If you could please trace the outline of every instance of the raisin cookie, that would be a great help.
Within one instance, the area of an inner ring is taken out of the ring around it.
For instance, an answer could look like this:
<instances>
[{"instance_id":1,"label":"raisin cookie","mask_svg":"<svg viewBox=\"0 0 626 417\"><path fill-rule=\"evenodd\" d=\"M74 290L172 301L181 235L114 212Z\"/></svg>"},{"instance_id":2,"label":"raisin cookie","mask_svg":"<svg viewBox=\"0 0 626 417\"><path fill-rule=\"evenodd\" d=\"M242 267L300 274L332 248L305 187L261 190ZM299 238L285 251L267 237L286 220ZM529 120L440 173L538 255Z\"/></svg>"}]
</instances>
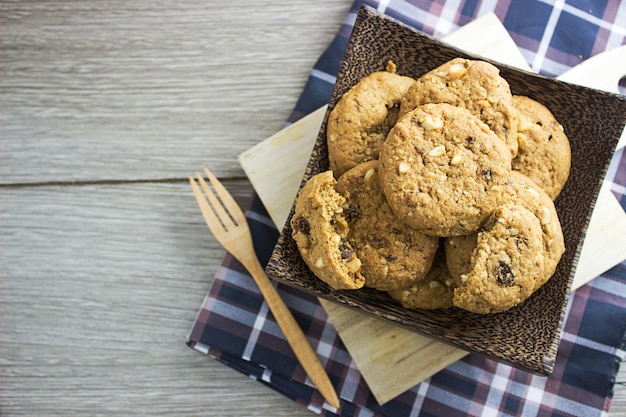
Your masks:
<instances>
[{"instance_id":1,"label":"raisin cookie","mask_svg":"<svg viewBox=\"0 0 626 417\"><path fill-rule=\"evenodd\" d=\"M394 214L404 222L426 234L437 236L449 236L469 234L477 230L483 222L497 206L502 195L503 185L511 173L511 153L503 142L481 121L465 109L443 103L423 105L403 116L391 130L381 149L379 171L382 187Z\"/></svg>"},{"instance_id":2,"label":"raisin cookie","mask_svg":"<svg viewBox=\"0 0 626 417\"><path fill-rule=\"evenodd\" d=\"M401 103L400 112L401 116L421 105L428 103L447 103L467 109L486 123L509 148L513 157L517 154L518 149L517 138L517 111L513 103L509 84L500 74L499 69L493 65L484 61L456 58L434 69L417 79L404 96Z\"/></svg>"},{"instance_id":3,"label":"raisin cookie","mask_svg":"<svg viewBox=\"0 0 626 417\"><path fill-rule=\"evenodd\" d=\"M565 250L564 238L558 214L551 198L535 183L531 179L517 171L513 171L510 178L505 187L504 201L525 207L537 218L541 226L544 257L544 272L543 279L536 281L537 289L544 284L554 273ZM444 244L448 268L453 277L458 278L469 270L471 255L477 244L477 233L465 236L456 236L445 239Z\"/></svg>"},{"instance_id":4,"label":"raisin cookie","mask_svg":"<svg viewBox=\"0 0 626 417\"><path fill-rule=\"evenodd\" d=\"M448 270L443 251L438 251L432 266L424 279L412 285L396 290L388 291L389 296L393 299L401 303L404 308L411 309L443 309L451 307L455 288L459 284L452 276Z\"/></svg>"},{"instance_id":5,"label":"raisin cookie","mask_svg":"<svg viewBox=\"0 0 626 417\"><path fill-rule=\"evenodd\" d=\"M343 214L343 207L346 199L334 190L336 181L331 170L316 175L307 181L300 191L296 200L295 212L290 222L293 237L304 261L317 277L335 289L357 289L363 287L365 281L360 271L361 267L361 262L354 251L346 240L348 232L348 224Z\"/></svg>"},{"instance_id":6,"label":"raisin cookie","mask_svg":"<svg viewBox=\"0 0 626 417\"><path fill-rule=\"evenodd\" d=\"M519 113L519 120L517 138L519 146L518 154L512 162L512 168L526 175L534 181L554 200L559 194L569 177L571 162L571 152L569 140L562 126L555 118L548 108L542 104L526 96L513 96L513 102Z\"/></svg>"},{"instance_id":7,"label":"raisin cookie","mask_svg":"<svg viewBox=\"0 0 626 417\"><path fill-rule=\"evenodd\" d=\"M385 139L389 130L396 123L401 99L415 79L396 74L394 65L388 65L389 71L381 71L370 74L362 79L341 97L330 113L327 126L327 140L330 168L338 179L346 171L362 162L378 159L380 145Z\"/></svg>"},{"instance_id":8,"label":"raisin cookie","mask_svg":"<svg viewBox=\"0 0 626 417\"><path fill-rule=\"evenodd\" d=\"M472 253L468 272L461 277L459 286L454 290L453 304L457 307L479 314L487 314L505 311L525 301L535 290L537 281L542 281L545 272L541 224L534 214L521 205L508 204L498 208L490 218L484 229L478 233L476 247Z\"/></svg>"},{"instance_id":9,"label":"raisin cookie","mask_svg":"<svg viewBox=\"0 0 626 417\"><path fill-rule=\"evenodd\" d=\"M349 230L346 240L355 251L362 264L360 272L366 280L364 286L384 291L407 287L423 279L430 268L439 244L439 238L425 235L398 220L393 213L386 200L380 185L378 175L378 161L363 162L343 174L337 181L335 188L346 200L343 213L348 222Z\"/></svg>"}]
</instances>

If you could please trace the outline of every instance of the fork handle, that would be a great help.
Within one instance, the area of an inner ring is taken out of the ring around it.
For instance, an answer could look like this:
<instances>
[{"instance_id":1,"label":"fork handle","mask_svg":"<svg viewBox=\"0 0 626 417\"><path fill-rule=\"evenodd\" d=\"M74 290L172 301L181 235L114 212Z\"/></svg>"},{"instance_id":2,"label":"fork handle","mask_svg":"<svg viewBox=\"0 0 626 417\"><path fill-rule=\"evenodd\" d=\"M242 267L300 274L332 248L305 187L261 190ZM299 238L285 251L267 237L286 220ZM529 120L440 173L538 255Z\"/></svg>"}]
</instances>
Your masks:
<instances>
[{"instance_id":1,"label":"fork handle","mask_svg":"<svg viewBox=\"0 0 626 417\"><path fill-rule=\"evenodd\" d=\"M275 288L270 281L256 256L250 256L245 259L239 259L254 279L265 299L274 317L299 361L317 388L328 403L338 409L340 405L338 396L328 376L317 355L313 350L305 335L292 314Z\"/></svg>"}]
</instances>

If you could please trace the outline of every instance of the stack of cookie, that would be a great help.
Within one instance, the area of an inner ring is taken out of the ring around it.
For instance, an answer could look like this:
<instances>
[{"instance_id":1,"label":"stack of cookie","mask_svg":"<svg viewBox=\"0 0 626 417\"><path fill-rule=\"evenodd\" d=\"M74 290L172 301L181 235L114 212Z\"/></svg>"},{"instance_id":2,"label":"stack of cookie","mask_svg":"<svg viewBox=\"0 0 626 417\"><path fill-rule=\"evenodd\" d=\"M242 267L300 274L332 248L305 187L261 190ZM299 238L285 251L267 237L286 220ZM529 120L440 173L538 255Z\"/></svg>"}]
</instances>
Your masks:
<instances>
[{"instance_id":1,"label":"stack of cookie","mask_svg":"<svg viewBox=\"0 0 626 417\"><path fill-rule=\"evenodd\" d=\"M416 79L396 74L393 64L364 78L341 97L329 115L327 131L330 170L313 176L300 191L291 223L293 237L305 262L316 276L337 290L367 287L386 292L406 308L438 309L455 307L482 314L505 311L523 302L552 276L565 249L560 222L553 202L567 181L571 162L570 145L562 127L547 108L529 97L513 96L507 82L496 67L484 61L456 58Z\"/></svg>"}]
</instances>

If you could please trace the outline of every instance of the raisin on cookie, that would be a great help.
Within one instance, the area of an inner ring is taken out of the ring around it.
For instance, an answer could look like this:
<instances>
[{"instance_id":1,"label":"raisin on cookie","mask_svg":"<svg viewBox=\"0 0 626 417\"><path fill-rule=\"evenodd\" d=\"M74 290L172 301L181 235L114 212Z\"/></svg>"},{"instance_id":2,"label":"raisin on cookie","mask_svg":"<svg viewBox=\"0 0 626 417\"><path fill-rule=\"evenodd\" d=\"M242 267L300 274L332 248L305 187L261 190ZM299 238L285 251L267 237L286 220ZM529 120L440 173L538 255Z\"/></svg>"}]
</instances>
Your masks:
<instances>
[{"instance_id":1,"label":"raisin on cookie","mask_svg":"<svg viewBox=\"0 0 626 417\"><path fill-rule=\"evenodd\" d=\"M477 244L472 253L468 272L461 277L459 286L454 290L453 304L457 307L479 314L487 314L505 311L525 301L535 290L537 281L542 281L545 271L543 246L541 226L536 216L523 206L508 204L498 208L493 214L484 228L477 235Z\"/></svg>"},{"instance_id":2,"label":"raisin on cookie","mask_svg":"<svg viewBox=\"0 0 626 417\"><path fill-rule=\"evenodd\" d=\"M516 171L512 171L510 179L506 183L503 201L525 207L538 219L541 227L544 258L544 268L545 272L542 279L537 280L535 290L542 286L554 274L565 249L564 239L558 214L551 198L539 186L526 176ZM446 238L443 245L446 254L447 264L451 274L457 279L469 270L471 255L477 244L477 233L468 235Z\"/></svg>"},{"instance_id":3,"label":"raisin on cookie","mask_svg":"<svg viewBox=\"0 0 626 417\"><path fill-rule=\"evenodd\" d=\"M400 109L400 116L404 115L420 105L428 103L446 103L465 108L485 122L509 148L513 157L518 153L517 135L517 111L513 103L509 84L500 74L499 69L490 63L479 60L470 60L462 58L455 58L419 77L403 97Z\"/></svg>"},{"instance_id":4,"label":"raisin on cookie","mask_svg":"<svg viewBox=\"0 0 626 417\"><path fill-rule=\"evenodd\" d=\"M341 97L330 113L327 126L327 140L330 168L338 179L346 171L362 162L378 159L380 145L385 139L389 130L396 123L401 99L415 79L396 74L393 66L391 66L392 71L381 71L370 74L362 79Z\"/></svg>"},{"instance_id":5,"label":"raisin on cookie","mask_svg":"<svg viewBox=\"0 0 626 417\"><path fill-rule=\"evenodd\" d=\"M469 234L477 230L485 219L495 210L502 196L504 181L508 179L511 169L511 153L503 142L481 121L465 109L443 103L423 105L403 116L391 130L381 149L379 170L382 187L389 203L396 216L404 222L426 234L437 236L449 236Z\"/></svg>"},{"instance_id":6,"label":"raisin on cookie","mask_svg":"<svg viewBox=\"0 0 626 417\"><path fill-rule=\"evenodd\" d=\"M362 264L360 272L366 280L364 286L384 291L410 286L424 279L431 266L439 244L439 238L425 235L397 219L387 202L380 185L378 177L378 161L363 162L343 174L337 181L335 188L346 200L343 213L348 222L349 228L346 240L355 251Z\"/></svg>"},{"instance_id":7,"label":"raisin on cookie","mask_svg":"<svg viewBox=\"0 0 626 417\"><path fill-rule=\"evenodd\" d=\"M348 225L343 213L345 198L335 191L334 187L336 183L332 171L325 171L310 178L302 188L297 196L295 211L290 223L292 230L292 235L303 259L317 277L335 289L357 289L363 287L365 281L360 271L361 263L354 250L346 240L348 232Z\"/></svg>"}]
</instances>

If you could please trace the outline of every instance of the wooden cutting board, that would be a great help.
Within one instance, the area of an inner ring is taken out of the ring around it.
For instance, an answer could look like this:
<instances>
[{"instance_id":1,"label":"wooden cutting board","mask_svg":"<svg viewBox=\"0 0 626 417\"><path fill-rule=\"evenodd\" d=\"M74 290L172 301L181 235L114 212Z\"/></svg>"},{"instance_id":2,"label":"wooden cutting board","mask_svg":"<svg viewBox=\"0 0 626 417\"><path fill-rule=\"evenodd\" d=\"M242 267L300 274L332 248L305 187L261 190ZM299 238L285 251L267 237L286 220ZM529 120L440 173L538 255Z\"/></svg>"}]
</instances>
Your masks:
<instances>
[{"instance_id":1,"label":"wooden cutting board","mask_svg":"<svg viewBox=\"0 0 626 417\"><path fill-rule=\"evenodd\" d=\"M381 404L385 403L464 356L467 352L405 329L380 319L369 316L336 303L320 299L321 303L376 399ZM281 230L287 218L296 195L326 110L324 106L238 156L240 163L275 224ZM574 280L574 290L624 259L623 249L626 245L626 215L608 187L604 186L599 195L597 205L590 223ZM472 22L446 37L444 41L463 49L509 65L528 70L528 65L509 35L496 16L490 13ZM576 82L577 78L588 83L590 74L596 79L601 78L591 65L587 70L581 71L566 81Z\"/></svg>"}]
</instances>

